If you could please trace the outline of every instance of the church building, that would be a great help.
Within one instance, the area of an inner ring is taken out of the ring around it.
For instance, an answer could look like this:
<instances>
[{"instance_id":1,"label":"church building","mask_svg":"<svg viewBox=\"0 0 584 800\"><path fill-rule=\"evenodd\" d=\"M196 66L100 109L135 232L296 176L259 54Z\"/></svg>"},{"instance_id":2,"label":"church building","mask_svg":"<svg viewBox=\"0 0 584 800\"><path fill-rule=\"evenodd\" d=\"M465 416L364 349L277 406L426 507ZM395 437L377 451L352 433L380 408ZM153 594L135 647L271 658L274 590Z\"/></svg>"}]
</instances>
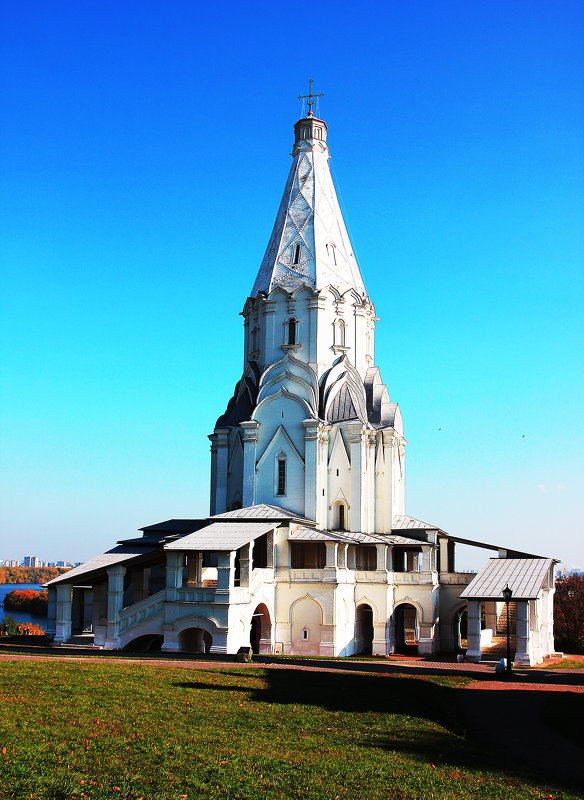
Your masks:
<instances>
[{"instance_id":1,"label":"church building","mask_svg":"<svg viewBox=\"0 0 584 800\"><path fill-rule=\"evenodd\" d=\"M211 445L211 489L209 517L198 519L172 519L140 529L143 535L121 541L114 548L49 583L49 633L56 643L88 641L96 647L235 654L247 646L260 653L346 657L359 652L382 656L401 651L425 653L458 652L467 638L467 657L477 660L501 626L504 613L502 589L507 585L513 590L515 663L537 663L553 652L552 604L554 561L454 536L406 514L404 494L406 442L400 407L392 401L375 360L376 313L355 257L329 169L328 125L311 113L315 95L309 94L308 114L295 124L292 162L270 239L252 289L243 306L243 372L210 437ZM492 550L496 555L479 575L455 571L455 547L458 542Z\"/></svg>"}]
</instances>

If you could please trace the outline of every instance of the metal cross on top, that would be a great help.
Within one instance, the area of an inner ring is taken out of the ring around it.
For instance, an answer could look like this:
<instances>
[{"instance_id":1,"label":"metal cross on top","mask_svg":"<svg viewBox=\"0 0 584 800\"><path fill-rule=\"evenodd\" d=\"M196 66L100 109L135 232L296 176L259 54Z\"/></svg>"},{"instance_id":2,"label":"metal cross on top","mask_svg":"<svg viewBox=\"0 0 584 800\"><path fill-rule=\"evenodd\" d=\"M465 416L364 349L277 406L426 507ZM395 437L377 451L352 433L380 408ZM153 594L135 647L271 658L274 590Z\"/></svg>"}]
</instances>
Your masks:
<instances>
[{"instance_id":1,"label":"metal cross on top","mask_svg":"<svg viewBox=\"0 0 584 800\"><path fill-rule=\"evenodd\" d=\"M324 97L324 93L316 94L316 95L312 93L312 89L313 79L309 79L309 95L303 96L298 95L298 99L303 99L301 100L307 99L308 103L309 110L307 116L313 116L312 107L314 103L316 98Z\"/></svg>"}]
</instances>

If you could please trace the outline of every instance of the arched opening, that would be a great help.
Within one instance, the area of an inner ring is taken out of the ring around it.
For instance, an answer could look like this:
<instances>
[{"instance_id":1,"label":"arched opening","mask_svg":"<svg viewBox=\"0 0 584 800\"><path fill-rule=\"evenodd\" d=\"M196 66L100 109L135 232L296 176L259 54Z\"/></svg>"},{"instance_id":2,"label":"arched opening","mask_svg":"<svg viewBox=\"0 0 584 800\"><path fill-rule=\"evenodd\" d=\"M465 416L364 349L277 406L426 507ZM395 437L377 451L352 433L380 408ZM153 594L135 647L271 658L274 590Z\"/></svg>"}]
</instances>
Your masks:
<instances>
[{"instance_id":1,"label":"arched opening","mask_svg":"<svg viewBox=\"0 0 584 800\"><path fill-rule=\"evenodd\" d=\"M182 631L179 636L179 643L181 652L209 653L212 645L212 637L210 633L203 629L198 627L192 627Z\"/></svg>"},{"instance_id":2,"label":"arched opening","mask_svg":"<svg viewBox=\"0 0 584 800\"><path fill-rule=\"evenodd\" d=\"M295 266L296 265L300 263L301 249L301 245L297 244L293 246L293 251L292 262Z\"/></svg>"},{"instance_id":3,"label":"arched opening","mask_svg":"<svg viewBox=\"0 0 584 800\"><path fill-rule=\"evenodd\" d=\"M297 323L295 318L291 318L288 322L288 345L292 345L296 344L296 327Z\"/></svg>"},{"instance_id":4,"label":"arched opening","mask_svg":"<svg viewBox=\"0 0 584 800\"><path fill-rule=\"evenodd\" d=\"M418 643L419 639L418 626L418 615L416 607L408 603L404 603L397 606L394 613L395 627L395 648L397 652L413 655L418 653Z\"/></svg>"},{"instance_id":5,"label":"arched opening","mask_svg":"<svg viewBox=\"0 0 584 800\"><path fill-rule=\"evenodd\" d=\"M468 625L468 611L466 607L462 607L454 616L453 621L453 638L455 651L459 653L467 649Z\"/></svg>"},{"instance_id":6,"label":"arched opening","mask_svg":"<svg viewBox=\"0 0 584 800\"><path fill-rule=\"evenodd\" d=\"M164 640L163 635L155 634L147 634L133 639L124 646L123 650L134 652L147 652L160 651Z\"/></svg>"},{"instance_id":7,"label":"arched opening","mask_svg":"<svg viewBox=\"0 0 584 800\"><path fill-rule=\"evenodd\" d=\"M257 606L252 616L250 635L250 642L253 653L260 654L260 653L267 654L271 653L271 622L269 612L265 604L263 603Z\"/></svg>"},{"instance_id":8,"label":"arched opening","mask_svg":"<svg viewBox=\"0 0 584 800\"><path fill-rule=\"evenodd\" d=\"M355 652L366 655L372 655L373 641L373 611L370 605L366 604L357 605L355 620L355 633L356 647Z\"/></svg>"},{"instance_id":9,"label":"arched opening","mask_svg":"<svg viewBox=\"0 0 584 800\"><path fill-rule=\"evenodd\" d=\"M338 530L346 530L345 507L345 503L338 503Z\"/></svg>"}]
</instances>

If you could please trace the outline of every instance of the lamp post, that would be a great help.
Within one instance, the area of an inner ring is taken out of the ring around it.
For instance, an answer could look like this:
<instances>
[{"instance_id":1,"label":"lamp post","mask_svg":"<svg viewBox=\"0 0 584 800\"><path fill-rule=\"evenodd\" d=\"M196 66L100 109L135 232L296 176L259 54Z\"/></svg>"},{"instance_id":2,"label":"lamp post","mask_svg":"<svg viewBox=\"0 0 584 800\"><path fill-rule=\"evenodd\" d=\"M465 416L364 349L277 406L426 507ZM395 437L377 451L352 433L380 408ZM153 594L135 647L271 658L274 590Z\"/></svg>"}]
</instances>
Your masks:
<instances>
[{"instance_id":1,"label":"lamp post","mask_svg":"<svg viewBox=\"0 0 584 800\"><path fill-rule=\"evenodd\" d=\"M506 671L508 676L510 676L512 672L511 667L510 636L509 617L509 603L512 596L512 592L511 588L507 585L503 591L503 595L506 606L506 615L507 621L506 628L507 650L507 660Z\"/></svg>"}]
</instances>

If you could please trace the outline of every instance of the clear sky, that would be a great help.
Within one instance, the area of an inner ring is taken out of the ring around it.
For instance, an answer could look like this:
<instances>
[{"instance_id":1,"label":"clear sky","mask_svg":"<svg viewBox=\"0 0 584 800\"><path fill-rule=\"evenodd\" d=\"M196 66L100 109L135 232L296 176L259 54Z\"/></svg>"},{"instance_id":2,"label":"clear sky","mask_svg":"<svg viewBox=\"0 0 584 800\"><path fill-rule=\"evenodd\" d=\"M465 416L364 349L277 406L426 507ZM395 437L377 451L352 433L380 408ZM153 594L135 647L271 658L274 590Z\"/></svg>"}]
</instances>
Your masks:
<instances>
[{"instance_id":1,"label":"clear sky","mask_svg":"<svg viewBox=\"0 0 584 800\"><path fill-rule=\"evenodd\" d=\"M372 2L358 10L354 3L322 1L308 6L269 2L37 2L5 0L1 6L1 305L2 523L0 558L86 559L151 522L208 514L209 435L242 371L242 308L264 253L290 163L294 124L310 77L324 94L319 113L327 121L334 174L366 286L378 312L376 359L392 398L402 406L407 445L407 512L453 533L562 559L565 566L584 566L583 493L583 429L584 7L579 0L546 2ZM487 553L479 551L458 565L480 567Z\"/></svg>"}]
</instances>

